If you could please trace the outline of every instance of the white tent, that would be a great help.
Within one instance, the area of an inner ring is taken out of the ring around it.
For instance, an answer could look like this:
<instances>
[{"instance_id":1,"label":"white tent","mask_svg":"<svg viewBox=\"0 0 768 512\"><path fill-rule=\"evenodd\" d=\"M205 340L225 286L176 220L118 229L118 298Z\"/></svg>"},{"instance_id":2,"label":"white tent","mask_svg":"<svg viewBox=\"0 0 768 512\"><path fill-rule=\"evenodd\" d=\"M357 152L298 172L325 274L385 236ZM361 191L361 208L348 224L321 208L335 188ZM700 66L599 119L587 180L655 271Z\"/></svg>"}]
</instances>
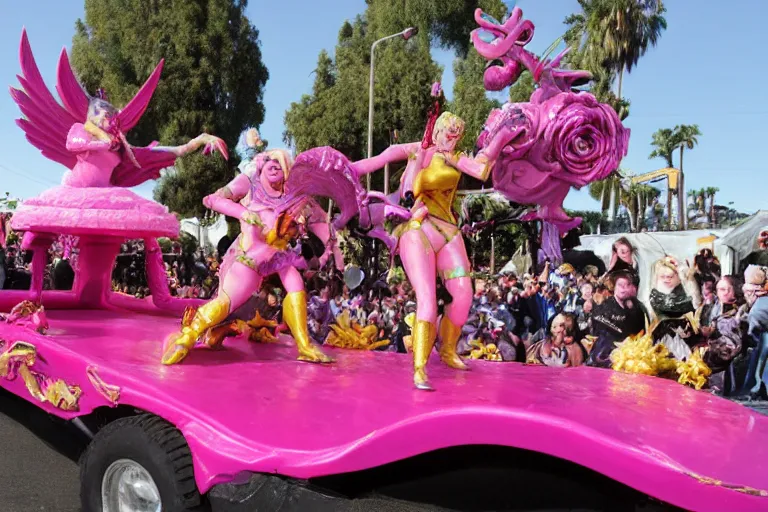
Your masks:
<instances>
[{"instance_id":1,"label":"white tent","mask_svg":"<svg viewBox=\"0 0 768 512\"><path fill-rule=\"evenodd\" d=\"M197 218L185 219L181 220L181 227L180 231L188 233L198 240L198 244L202 247L215 247L221 238L227 234L228 228L225 218L222 214L216 220L213 224L206 226L201 226Z\"/></svg>"},{"instance_id":2,"label":"white tent","mask_svg":"<svg viewBox=\"0 0 768 512\"><path fill-rule=\"evenodd\" d=\"M716 244L716 254L720 260L722 268L724 273L735 273L738 271L739 263L752 252L758 250L757 241L758 236L761 230L768 227L768 210L761 210L744 220L741 224L734 228Z\"/></svg>"},{"instance_id":3,"label":"white tent","mask_svg":"<svg viewBox=\"0 0 768 512\"><path fill-rule=\"evenodd\" d=\"M666 255L674 256L680 262L687 260L693 265L693 258L700 249L706 246L712 247L711 242L703 242L714 235L719 238L725 236L729 230L725 230L691 230L679 232L659 232L625 233L606 235L588 235L580 237L581 245L575 249L592 251L605 262L607 267L610 262L613 244L618 238L626 237L636 249L635 257L637 261L640 278L638 297L646 303L650 293L653 263Z\"/></svg>"}]
</instances>

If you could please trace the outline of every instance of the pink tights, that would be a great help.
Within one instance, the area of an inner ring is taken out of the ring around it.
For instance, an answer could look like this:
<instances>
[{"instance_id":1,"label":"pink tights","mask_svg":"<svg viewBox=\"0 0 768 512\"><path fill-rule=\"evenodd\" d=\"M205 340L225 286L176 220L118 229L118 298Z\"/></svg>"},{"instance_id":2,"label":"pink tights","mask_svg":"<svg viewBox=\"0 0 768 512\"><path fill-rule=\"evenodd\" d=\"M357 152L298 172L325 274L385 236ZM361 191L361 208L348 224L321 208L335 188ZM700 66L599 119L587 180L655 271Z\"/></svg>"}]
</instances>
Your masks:
<instances>
[{"instance_id":1,"label":"pink tights","mask_svg":"<svg viewBox=\"0 0 768 512\"><path fill-rule=\"evenodd\" d=\"M259 291L263 278L258 272L239 262L232 262L223 273L219 288L219 296L226 296L229 301L229 311L233 312L241 306L255 293ZM304 285L301 275L295 267L287 267L277 272L288 294L289 293L303 291Z\"/></svg>"},{"instance_id":2,"label":"pink tights","mask_svg":"<svg viewBox=\"0 0 768 512\"><path fill-rule=\"evenodd\" d=\"M416 319L436 324L437 319L436 277L439 271L441 276L460 266L466 270L470 268L462 237L458 233L447 243L442 239L438 240L423 228L408 231L401 236L399 244L400 255L408 278L416 294L417 306ZM445 313L454 325L461 326L466 322L471 305L473 292L469 275L444 279L444 283L452 298L452 302L445 309ZM437 251L432 247L438 247Z\"/></svg>"}]
</instances>

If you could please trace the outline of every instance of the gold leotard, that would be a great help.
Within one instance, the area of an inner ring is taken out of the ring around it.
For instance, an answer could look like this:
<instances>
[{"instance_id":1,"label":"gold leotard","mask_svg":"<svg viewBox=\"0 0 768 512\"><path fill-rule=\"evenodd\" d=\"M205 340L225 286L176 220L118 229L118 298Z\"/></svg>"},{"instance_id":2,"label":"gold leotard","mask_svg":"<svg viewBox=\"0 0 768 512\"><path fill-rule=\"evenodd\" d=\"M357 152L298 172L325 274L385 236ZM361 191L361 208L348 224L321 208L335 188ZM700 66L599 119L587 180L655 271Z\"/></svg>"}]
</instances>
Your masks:
<instances>
[{"instance_id":1,"label":"gold leotard","mask_svg":"<svg viewBox=\"0 0 768 512\"><path fill-rule=\"evenodd\" d=\"M446 163L444 154L436 153L432 156L430 164L418 173L414 182L413 191L415 199L422 202L427 208L430 215L447 222L456 225L457 221L453 212L453 205L461 175L460 171Z\"/></svg>"}]
</instances>

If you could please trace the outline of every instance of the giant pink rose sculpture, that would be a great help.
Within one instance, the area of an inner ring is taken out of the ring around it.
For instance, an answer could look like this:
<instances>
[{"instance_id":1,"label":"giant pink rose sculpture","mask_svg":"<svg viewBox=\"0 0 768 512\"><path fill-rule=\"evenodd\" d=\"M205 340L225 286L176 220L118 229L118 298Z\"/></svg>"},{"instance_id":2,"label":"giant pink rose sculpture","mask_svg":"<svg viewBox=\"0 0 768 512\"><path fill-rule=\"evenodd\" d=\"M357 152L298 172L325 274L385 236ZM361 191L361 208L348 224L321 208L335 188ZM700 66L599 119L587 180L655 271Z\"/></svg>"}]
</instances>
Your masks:
<instances>
[{"instance_id":1,"label":"giant pink rose sculpture","mask_svg":"<svg viewBox=\"0 0 768 512\"><path fill-rule=\"evenodd\" d=\"M514 202L538 205L538 210L527 216L526 220L539 219L554 223L564 232L579 224L580 218L571 219L562 208L563 202L571 186L578 188L607 177L617 169L628 148L629 130L623 127L615 111L608 105L599 103L591 93L571 89L574 85L585 82L591 76L586 72L556 68L567 50L551 60L541 60L523 48L533 37L534 26L529 20L522 20L522 11L516 7L503 25L477 9L476 20L481 28L472 32L472 42L479 53L487 60L501 64L488 66L483 80L487 89L499 90L515 82L525 67L531 72L538 86L528 103L507 104L491 112L478 142L479 147L486 147L493 139L502 138L506 148L495 164L492 175L494 188Z\"/></svg>"}]
</instances>

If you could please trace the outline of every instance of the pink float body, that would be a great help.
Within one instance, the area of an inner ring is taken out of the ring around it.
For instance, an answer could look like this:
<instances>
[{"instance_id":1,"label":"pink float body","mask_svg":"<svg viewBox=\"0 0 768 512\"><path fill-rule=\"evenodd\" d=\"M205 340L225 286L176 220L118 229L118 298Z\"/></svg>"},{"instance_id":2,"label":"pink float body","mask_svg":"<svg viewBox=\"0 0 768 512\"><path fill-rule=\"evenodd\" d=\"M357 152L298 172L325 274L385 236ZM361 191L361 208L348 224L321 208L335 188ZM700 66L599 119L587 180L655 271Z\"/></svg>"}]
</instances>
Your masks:
<instances>
[{"instance_id":1,"label":"pink float body","mask_svg":"<svg viewBox=\"0 0 768 512\"><path fill-rule=\"evenodd\" d=\"M0 325L0 339L31 342L40 356L33 369L82 388L78 412L66 412L31 398L21 379L0 381L0 385L62 418L72 418L112 404L87 381L86 369L93 366L106 384L120 387L119 403L145 410L167 419L182 431L192 451L197 483L202 493L244 471L275 473L300 479L365 469L441 448L461 445L494 444L528 449L573 461L666 502L694 511L766 510L768 499L700 482L693 474L740 486L767 489L768 418L739 405L667 380L591 368L558 369L509 363L473 362L471 372L457 372L442 366L435 356L430 363L436 393L425 393L412 389L410 356L388 353L332 350L336 365L313 365L296 361L294 346L254 344L243 339L228 340L223 351L196 348L181 365L168 367L159 364L163 337L179 328L179 319L120 311L48 311L50 329L45 336L13 325Z\"/></svg>"}]
</instances>

